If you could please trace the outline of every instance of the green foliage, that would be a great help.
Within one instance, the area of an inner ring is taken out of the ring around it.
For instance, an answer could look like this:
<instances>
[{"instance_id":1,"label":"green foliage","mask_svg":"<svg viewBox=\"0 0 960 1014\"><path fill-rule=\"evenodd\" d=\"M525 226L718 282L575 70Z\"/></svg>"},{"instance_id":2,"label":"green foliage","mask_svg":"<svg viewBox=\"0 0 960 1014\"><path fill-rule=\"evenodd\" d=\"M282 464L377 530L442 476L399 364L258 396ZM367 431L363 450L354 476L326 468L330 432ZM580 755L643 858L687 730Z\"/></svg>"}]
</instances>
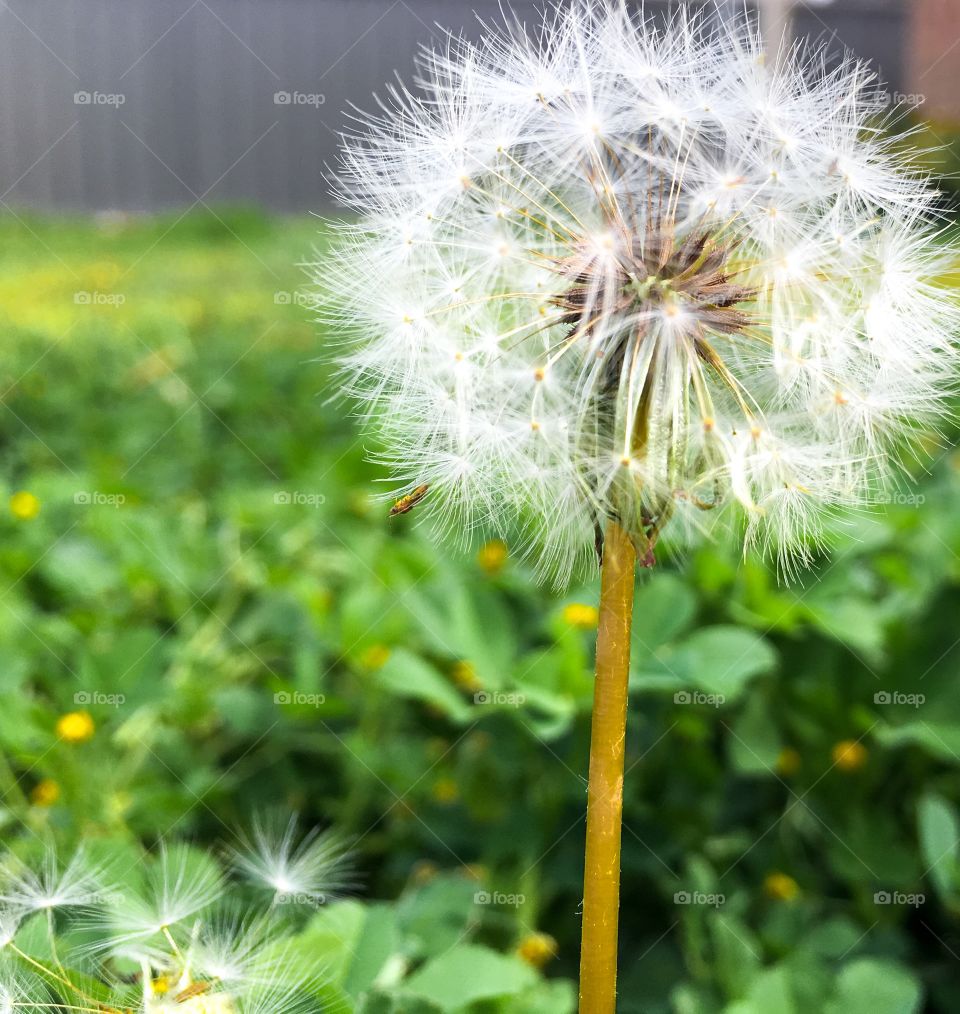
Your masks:
<instances>
[{"instance_id":1,"label":"green foliage","mask_svg":"<svg viewBox=\"0 0 960 1014\"><path fill-rule=\"evenodd\" d=\"M69 847L82 838L108 855L168 836L215 844L256 810L280 805L354 835L364 884L356 897L321 908L297 938L293 960L325 969L327 1008L369 1014L559 1014L574 1010L593 635L588 619L596 582L558 596L535 585L522 563L438 545L412 514L388 521L378 479L346 410L328 401L331 379L316 359L317 329L295 298L300 260L323 238L316 223L226 213L144 221L4 219L0 269L3 499L25 490L40 500L36 517L22 501L0 519L0 663L5 697L0 713L0 821L11 848L28 854L45 837ZM886 1014L955 1009L960 889L957 866L960 727L955 616L960 599L960 459L936 446L932 471L877 515L839 519L835 551L793 587L724 544L700 549L678 565L668 560L638 581L625 803L620 1007L625 1014L782 1014L847 1011ZM74 711L90 714L93 734L60 721ZM77 292L124 297L77 302Z\"/></svg>"}]
</instances>

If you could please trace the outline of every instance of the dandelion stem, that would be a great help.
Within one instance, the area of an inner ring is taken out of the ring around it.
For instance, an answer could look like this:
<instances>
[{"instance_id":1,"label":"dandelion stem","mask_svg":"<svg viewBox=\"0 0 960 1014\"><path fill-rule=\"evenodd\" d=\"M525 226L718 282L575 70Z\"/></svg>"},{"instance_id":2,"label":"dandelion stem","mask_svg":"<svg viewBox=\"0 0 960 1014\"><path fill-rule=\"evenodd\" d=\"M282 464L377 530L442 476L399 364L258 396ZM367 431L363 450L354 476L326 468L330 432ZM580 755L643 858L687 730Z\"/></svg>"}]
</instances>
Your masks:
<instances>
[{"instance_id":1,"label":"dandelion stem","mask_svg":"<svg viewBox=\"0 0 960 1014\"><path fill-rule=\"evenodd\" d=\"M596 664L596 675L591 733L580 976L580 1014L615 1014L616 990L622 802L630 643L636 552L629 535L615 522L609 523L604 541Z\"/></svg>"}]
</instances>

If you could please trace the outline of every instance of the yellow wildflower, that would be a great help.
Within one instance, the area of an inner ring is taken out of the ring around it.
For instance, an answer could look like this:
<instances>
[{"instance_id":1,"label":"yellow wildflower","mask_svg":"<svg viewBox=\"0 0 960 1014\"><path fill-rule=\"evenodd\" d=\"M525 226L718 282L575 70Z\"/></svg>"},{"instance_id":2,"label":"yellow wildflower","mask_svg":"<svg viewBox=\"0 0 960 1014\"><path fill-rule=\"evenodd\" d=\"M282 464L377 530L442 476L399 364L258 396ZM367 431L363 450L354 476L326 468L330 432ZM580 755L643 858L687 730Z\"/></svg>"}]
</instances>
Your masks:
<instances>
[{"instance_id":1,"label":"yellow wildflower","mask_svg":"<svg viewBox=\"0 0 960 1014\"><path fill-rule=\"evenodd\" d=\"M452 669L452 677L457 686L468 692L475 692L482 687L474 666L468 661L462 660L455 663Z\"/></svg>"},{"instance_id":2,"label":"yellow wildflower","mask_svg":"<svg viewBox=\"0 0 960 1014\"><path fill-rule=\"evenodd\" d=\"M438 874L439 870L436 864L428 860L424 860L417 863L411 871L411 880L418 885L423 885L433 880Z\"/></svg>"},{"instance_id":3,"label":"yellow wildflower","mask_svg":"<svg viewBox=\"0 0 960 1014\"><path fill-rule=\"evenodd\" d=\"M522 960L536 968L541 968L557 955L558 948L556 940L550 935L538 932L534 932L524 937L517 948L517 954Z\"/></svg>"},{"instance_id":4,"label":"yellow wildflower","mask_svg":"<svg viewBox=\"0 0 960 1014\"><path fill-rule=\"evenodd\" d=\"M92 738L95 732L95 723L91 716L86 711L76 711L62 715L56 725L56 732L58 737L68 743L80 743L85 742Z\"/></svg>"},{"instance_id":5,"label":"yellow wildflower","mask_svg":"<svg viewBox=\"0 0 960 1014\"><path fill-rule=\"evenodd\" d=\"M162 996L166 994L170 991L171 986L169 978L164 975L153 979L151 986L151 990L154 996Z\"/></svg>"},{"instance_id":6,"label":"yellow wildflower","mask_svg":"<svg viewBox=\"0 0 960 1014\"><path fill-rule=\"evenodd\" d=\"M845 772L854 772L864 767L868 756L868 752L861 742L852 740L844 740L839 742L833 747L832 754L833 761L836 767Z\"/></svg>"},{"instance_id":7,"label":"yellow wildflower","mask_svg":"<svg viewBox=\"0 0 960 1014\"><path fill-rule=\"evenodd\" d=\"M35 495L27 491L18 491L11 496L9 503L11 513L20 520L30 520L36 517L40 510L40 501Z\"/></svg>"},{"instance_id":8,"label":"yellow wildflower","mask_svg":"<svg viewBox=\"0 0 960 1014\"><path fill-rule=\"evenodd\" d=\"M499 539L494 539L484 544L478 552L477 557L478 564L484 572L492 576L498 574L504 567L509 554L507 545Z\"/></svg>"},{"instance_id":9,"label":"yellow wildflower","mask_svg":"<svg viewBox=\"0 0 960 1014\"><path fill-rule=\"evenodd\" d=\"M589 630L597 627L599 615L596 607L580 603L571 603L564 607L562 615L565 622L569 625L582 630Z\"/></svg>"},{"instance_id":10,"label":"yellow wildflower","mask_svg":"<svg viewBox=\"0 0 960 1014\"><path fill-rule=\"evenodd\" d=\"M55 804L59 800L61 793L60 786L55 780L47 778L40 781L35 785L31 793L30 798L34 805L42 807L49 807Z\"/></svg>"},{"instance_id":11,"label":"yellow wildflower","mask_svg":"<svg viewBox=\"0 0 960 1014\"><path fill-rule=\"evenodd\" d=\"M771 899L788 902L794 900L800 895L800 887L794 878L782 872L772 872L765 877L764 884L764 891Z\"/></svg>"},{"instance_id":12,"label":"yellow wildflower","mask_svg":"<svg viewBox=\"0 0 960 1014\"><path fill-rule=\"evenodd\" d=\"M440 778L434 785L432 791L433 798L438 802L442 804L450 804L456 802L459 798L459 789L455 781L450 778Z\"/></svg>"}]
</instances>

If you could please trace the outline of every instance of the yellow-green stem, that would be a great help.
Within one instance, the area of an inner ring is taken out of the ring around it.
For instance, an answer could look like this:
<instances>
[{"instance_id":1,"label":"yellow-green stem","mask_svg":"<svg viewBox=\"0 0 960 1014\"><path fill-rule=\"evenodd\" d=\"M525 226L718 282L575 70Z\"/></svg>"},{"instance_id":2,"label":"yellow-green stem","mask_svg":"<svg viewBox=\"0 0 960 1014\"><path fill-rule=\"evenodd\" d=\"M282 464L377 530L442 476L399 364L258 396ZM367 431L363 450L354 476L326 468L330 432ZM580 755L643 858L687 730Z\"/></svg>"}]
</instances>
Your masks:
<instances>
[{"instance_id":1,"label":"yellow-green stem","mask_svg":"<svg viewBox=\"0 0 960 1014\"><path fill-rule=\"evenodd\" d=\"M615 1014L622 804L630 644L636 552L632 541L618 524L610 522L605 537L601 572L602 576L596 658L596 674L591 732L580 973L580 1014Z\"/></svg>"}]
</instances>

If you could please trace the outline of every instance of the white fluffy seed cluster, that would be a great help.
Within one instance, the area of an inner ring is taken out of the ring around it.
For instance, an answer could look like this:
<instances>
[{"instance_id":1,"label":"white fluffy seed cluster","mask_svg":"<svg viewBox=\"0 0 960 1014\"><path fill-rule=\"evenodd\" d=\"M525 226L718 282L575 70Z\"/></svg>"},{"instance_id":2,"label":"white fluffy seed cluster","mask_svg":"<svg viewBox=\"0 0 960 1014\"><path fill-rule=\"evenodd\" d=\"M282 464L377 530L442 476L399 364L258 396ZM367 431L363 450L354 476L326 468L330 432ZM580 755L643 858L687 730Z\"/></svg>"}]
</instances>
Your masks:
<instances>
[{"instance_id":1,"label":"white fluffy seed cluster","mask_svg":"<svg viewBox=\"0 0 960 1014\"><path fill-rule=\"evenodd\" d=\"M322 315L344 344L338 355L345 386L380 423L385 458L408 492L428 484L422 507L459 534L490 528L522 539L543 572L561 583L594 555L594 531L612 518L625 527L649 559L658 538L682 545L727 518L744 519L745 544L774 555L785 570L809 557L834 509L875 502L906 435L942 416L955 379L958 303L938 281L956 255L937 233L936 196L882 120L883 99L866 67L850 58L831 68L816 49L766 55L749 25L679 13L660 23L619 3L576 0L554 7L536 37L509 20L475 45L457 38L424 55L418 91L398 87L345 141L338 181L339 196L362 213L317 267Z\"/></svg>"},{"instance_id":2,"label":"white fluffy seed cluster","mask_svg":"<svg viewBox=\"0 0 960 1014\"><path fill-rule=\"evenodd\" d=\"M40 1009L149 1014L319 1014L321 979L310 974L303 953L295 954L295 936L318 906L350 888L351 866L342 840L330 833L299 835L293 820L289 824L260 823L230 851L231 872L202 850L177 844L165 846L135 869L107 868L81 851L63 864L50 852L34 866L8 855L0 865L0 1012ZM260 902L243 894L231 871L264 896Z\"/></svg>"}]
</instances>

